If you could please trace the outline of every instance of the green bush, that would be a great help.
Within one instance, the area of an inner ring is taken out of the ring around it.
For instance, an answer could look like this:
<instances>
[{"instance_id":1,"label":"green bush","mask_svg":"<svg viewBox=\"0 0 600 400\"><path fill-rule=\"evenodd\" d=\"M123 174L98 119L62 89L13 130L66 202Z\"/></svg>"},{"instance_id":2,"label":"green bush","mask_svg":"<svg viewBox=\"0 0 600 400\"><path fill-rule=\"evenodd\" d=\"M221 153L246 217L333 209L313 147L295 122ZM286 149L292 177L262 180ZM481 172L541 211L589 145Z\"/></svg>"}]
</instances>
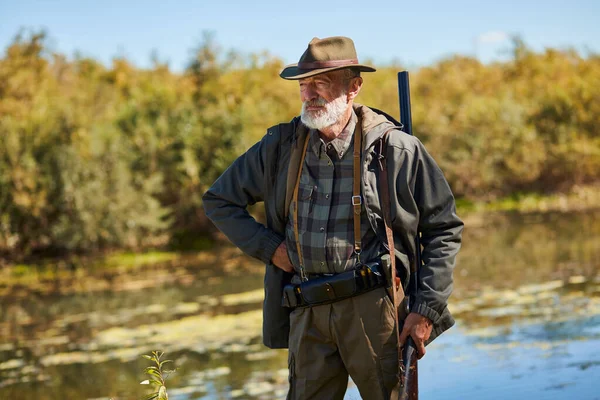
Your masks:
<instances>
[{"instance_id":1,"label":"green bush","mask_svg":"<svg viewBox=\"0 0 600 400\"><path fill-rule=\"evenodd\" d=\"M44 32L17 36L0 60L0 251L20 257L52 247L66 252L154 246L170 243L175 248L202 242L211 228L202 211L201 195L239 154L261 138L268 126L291 119L300 109L297 84L278 78L283 61L266 53L246 55L222 51L211 36L206 35L195 51L184 73L176 73L157 61L151 69L137 68L124 59L115 59L109 68L92 59L76 57L72 60L48 50ZM534 53L516 39L511 61L484 64L470 57L454 56L411 72L414 134L423 140L442 168L458 198L465 202L496 199L518 192L554 192L569 190L573 185L597 182L600 176L600 129L596 121L600 111L600 56L593 54L584 57L575 51L548 49L542 53ZM364 76L365 83L358 101L398 115L396 72L402 67L394 65Z\"/></svg>"}]
</instances>

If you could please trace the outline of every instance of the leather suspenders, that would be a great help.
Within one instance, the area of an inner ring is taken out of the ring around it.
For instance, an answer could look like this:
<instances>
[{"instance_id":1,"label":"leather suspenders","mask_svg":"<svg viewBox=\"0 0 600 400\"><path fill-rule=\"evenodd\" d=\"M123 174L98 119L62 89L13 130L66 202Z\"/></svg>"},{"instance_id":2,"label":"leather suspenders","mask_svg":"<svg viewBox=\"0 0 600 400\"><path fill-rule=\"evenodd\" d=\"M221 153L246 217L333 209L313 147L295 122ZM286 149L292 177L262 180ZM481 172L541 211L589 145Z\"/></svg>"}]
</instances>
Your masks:
<instances>
[{"instance_id":1,"label":"leather suspenders","mask_svg":"<svg viewBox=\"0 0 600 400\"><path fill-rule=\"evenodd\" d=\"M305 138L305 142L303 148L297 175L296 182L294 188L292 200L293 214L293 225L297 251L298 255L300 274L302 281L308 280L304 267L304 264L299 237L298 218L298 196L300 179L302 172L305 159L310 136L308 133Z\"/></svg>"},{"instance_id":2,"label":"leather suspenders","mask_svg":"<svg viewBox=\"0 0 600 400\"><path fill-rule=\"evenodd\" d=\"M353 194L351 200L353 208L354 244L354 252L357 256L357 260L360 264L361 244L361 237L360 218L362 203L362 197L360 193L361 173L362 134L362 122L358 118L354 132L353 169ZM307 277L299 239L298 216L298 196L300 180L311 134L307 134L305 139L293 193L292 201L293 215L293 226L299 263L300 273L302 281L308 281Z\"/></svg>"},{"instance_id":3,"label":"leather suspenders","mask_svg":"<svg viewBox=\"0 0 600 400\"><path fill-rule=\"evenodd\" d=\"M360 219L362 200L360 187L361 179L361 168L362 138L362 121L358 119L354 134L353 168L353 194L352 199L353 211L354 241L354 252L357 256L358 263L361 263L360 256L362 250L361 245L361 236Z\"/></svg>"}]
</instances>

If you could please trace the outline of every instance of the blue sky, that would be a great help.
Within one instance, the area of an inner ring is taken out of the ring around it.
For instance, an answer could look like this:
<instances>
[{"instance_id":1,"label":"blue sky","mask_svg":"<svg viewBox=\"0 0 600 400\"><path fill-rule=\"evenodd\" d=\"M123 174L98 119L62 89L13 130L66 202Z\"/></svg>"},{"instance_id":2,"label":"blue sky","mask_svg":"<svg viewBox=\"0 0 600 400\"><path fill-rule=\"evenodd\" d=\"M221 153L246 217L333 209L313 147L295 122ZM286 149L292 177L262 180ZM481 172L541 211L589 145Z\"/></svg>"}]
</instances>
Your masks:
<instances>
[{"instance_id":1,"label":"blue sky","mask_svg":"<svg viewBox=\"0 0 600 400\"><path fill-rule=\"evenodd\" d=\"M555 1L547 0L493 1L489 0L419 1L370 1L306 0L301 2L220 0L174 1L144 1L0 0L0 50L2 54L20 28L31 29L45 28L48 32L52 49L72 56L76 50L109 64L114 56L124 56L139 66L149 66L153 50L175 70L182 70L190 58L191 50L201 41L203 31L213 31L217 43L225 49L234 49L247 53L266 50L289 63L296 62L312 37L343 35L354 39L361 60L372 59L376 66L397 60L408 66L426 65L454 53L477 55L484 63L503 56L510 47L509 35L519 34L531 48L539 51L547 47L573 47L581 51L600 52L600 1L588 0Z\"/></svg>"}]
</instances>

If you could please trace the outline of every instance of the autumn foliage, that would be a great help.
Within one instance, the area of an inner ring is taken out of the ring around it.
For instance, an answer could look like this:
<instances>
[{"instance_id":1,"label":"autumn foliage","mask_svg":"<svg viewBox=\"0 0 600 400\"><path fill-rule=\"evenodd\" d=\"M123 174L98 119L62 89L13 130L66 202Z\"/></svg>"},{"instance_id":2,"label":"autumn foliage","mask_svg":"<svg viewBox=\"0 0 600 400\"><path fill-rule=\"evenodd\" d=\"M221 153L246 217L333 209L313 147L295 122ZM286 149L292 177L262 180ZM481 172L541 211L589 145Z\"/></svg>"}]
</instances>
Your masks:
<instances>
[{"instance_id":1,"label":"autumn foliage","mask_svg":"<svg viewBox=\"0 0 600 400\"><path fill-rule=\"evenodd\" d=\"M193 247L209 226L201 208L201 195L235 157L261 138L268 126L292 119L300 110L297 84L278 78L283 61L266 53L243 56L234 52L223 53L209 35L198 47L184 72L175 72L157 61L151 69L139 69L124 59L114 59L110 68L90 58L70 58L48 50L45 33L17 36L0 60L0 250L6 254L28 255L37 250L84 251L112 248L135 248L168 244L178 247ZM510 61L484 64L473 58L458 55L411 72L414 131L440 164L457 197L474 201L498 198L518 192L552 192L569 190L573 185L594 182L600 178L600 55L583 55L571 50L548 49L542 53L533 52L516 39ZM389 66L367 75L359 101L398 116L396 73L401 66Z\"/></svg>"}]
</instances>

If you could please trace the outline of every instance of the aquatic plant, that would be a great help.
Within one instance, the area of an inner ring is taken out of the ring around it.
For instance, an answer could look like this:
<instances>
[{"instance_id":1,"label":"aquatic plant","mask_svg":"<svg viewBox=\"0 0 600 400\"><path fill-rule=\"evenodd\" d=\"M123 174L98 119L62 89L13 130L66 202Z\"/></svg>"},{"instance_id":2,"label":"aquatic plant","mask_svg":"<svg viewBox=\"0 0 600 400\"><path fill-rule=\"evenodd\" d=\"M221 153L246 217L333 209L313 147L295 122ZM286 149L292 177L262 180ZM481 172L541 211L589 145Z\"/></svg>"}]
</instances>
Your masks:
<instances>
[{"instance_id":1,"label":"aquatic plant","mask_svg":"<svg viewBox=\"0 0 600 400\"><path fill-rule=\"evenodd\" d=\"M162 370L164 364L172 362L172 360L167 360L161 361L161 358L164 354L164 352L158 351L153 351L151 355L143 355L143 357L151 361L155 364L145 368L144 372L150 376L150 379L142 381L140 384L147 384L156 386L158 389L157 391L147 395L143 400L168 400L168 396L165 381L171 373L176 370Z\"/></svg>"}]
</instances>

